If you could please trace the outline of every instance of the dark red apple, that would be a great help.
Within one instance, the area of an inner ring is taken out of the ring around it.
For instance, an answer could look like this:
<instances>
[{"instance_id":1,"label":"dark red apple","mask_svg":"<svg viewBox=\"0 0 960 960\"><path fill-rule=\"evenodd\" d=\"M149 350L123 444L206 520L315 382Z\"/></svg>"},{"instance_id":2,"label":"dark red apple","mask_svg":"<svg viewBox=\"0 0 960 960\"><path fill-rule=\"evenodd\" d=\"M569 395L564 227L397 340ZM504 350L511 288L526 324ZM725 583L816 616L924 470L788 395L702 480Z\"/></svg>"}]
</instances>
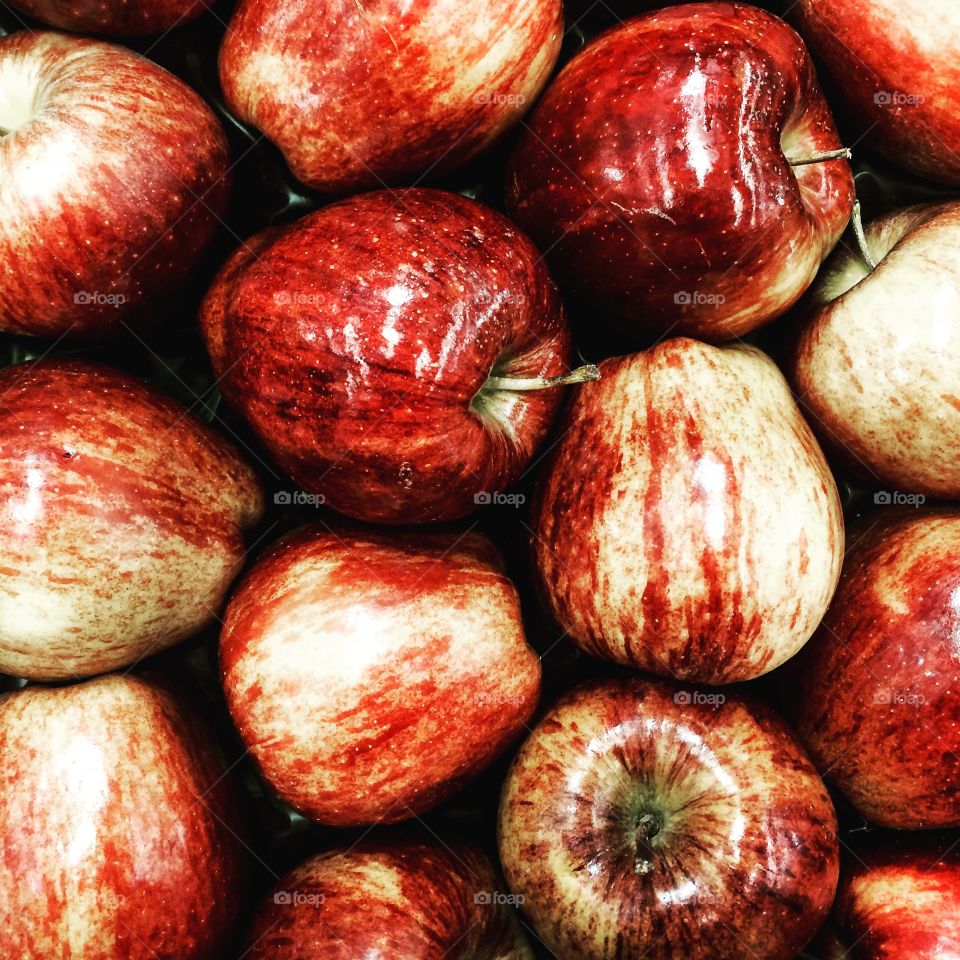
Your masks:
<instances>
[{"instance_id":1,"label":"dark red apple","mask_svg":"<svg viewBox=\"0 0 960 960\"><path fill-rule=\"evenodd\" d=\"M836 596L819 630L798 661L791 685L796 701L797 727L818 766L867 819L878 825L906 829L960 826L960 661L956 652L960 634L960 513L894 511L888 519L869 516L850 532L851 543Z\"/></svg>"},{"instance_id":2,"label":"dark red apple","mask_svg":"<svg viewBox=\"0 0 960 960\"><path fill-rule=\"evenodd\" d=\"M281 467L304 489L324 496L330 506L353 517L373 522L414 523L455 519L471 512L492 493L503 491L526 470L562 398L555 378L567 373L571 336L553 283L535 247L501 215L461 196L419 189L402 193L376 192L331 205L286 228L261 234L233 254L203 303L201 321L212 361L226 395L244 414Z\"/></svg>"},{"instance_id":3,"label":"dark red apple","mask_svg":"<svg viewBox=\"0 0 960 960\"><path fill-rule=\"evenodd\" d=\"M227 202L229 153L223 131L209 107L188 86L147 59L118 46L56 34L24 31L0 38L0 205L6 213L0 231L0 331L49 336L110 334L132 320L184 278L211 237Z\"/></svg>"},{"instance_id":4,"label":"dark red apple","mask_svg":"<svg viewBox=\"0 0 960 960\"><path fill-rule=\"evenodd\" d=\"M294 174L306 185L324 191L347 192L376 187L450 169L481 151L526 113L547 80L560 50L563 27L563 0L380 0L373 4L359 0L242 0L229 26L220 55L220 74L226 100L237 117L263 131L282 151Z\"/></svg>"},{"instance_id":5,"label":"dark red apple","mask_svg":"<svg viewBox=\"0 0 960 960\"><path fill-rule=\"evenodd\" d=\"M258 562L228 604L220 647L221 668L228 706L244 740L266 778L284 800L311 818L337 826L399 821L415 816L448 796L483 769L522 733L536 706L540 682L540 660L525 642L518 597L491 542L478 534L390 534L308 528L282 540Z\"/></svg>"},{"instance_id":6,"label":"dark red apple","mask_svg":"<svg viewBox=\"0 0 960 960\"><path fill-rule=\"evenodd\" d=\"M207 0L12 0L11 5L36 18L54 26L67 30L116 38L145 36L168 31L199 16L207 7Z\"/></svg>"},{"instance_id":7,"label":"dark red apple","mask_svg":"<svg viewBox=\"0 0 960 960\"><path fill-rule=\"evenodd\" d=\"M810 940L830 911L837 880L839 857L835 814L825 787L788 727L768 708L731 694L691 690L663 682L640 679L606 681L569 692L542 718L516 758L504 785L499 820L500 855L509 886L554 956L586 960L790 960Z\"/></svg>"},{"instance_id":8,"label":"dark red apple","mask_svg":"<svg viewBox=\"0 0 960 960\"><path fill-rule=\"evenodd\" d=\"M74 361L51 360L0 369L0 673L47 680L87 676L125 666L190 636L213 622L244 559L243 532L258 523L263 507L259 482L235 449L167 397L106 366Z\"/></svg>"},{"instance_id":9,"label":"dark red apple","mask_svg":"<svg viewBox=\"0 0 960 960\"><path fill-rule=\"evenodd\" d=\"M3 957L21 960L217 960L224 955L242 899L242 866L236 807L207 732L167 689L129 676L112 675L61 688L32 687L0 697L0 950Z\"/></svg>"},{"instance_id":10,"label":"dark red apple","mask_svg":"<svg viewBox=\"0 0 960 960\"><path fill-rule=\"evenodd\" d=\"M597 38L567 65L542 98L513 156L508 177L508 205L513 216L550 255L558 274L589 299L596 320L633 344L673 332L717 341L742 335L785 312L803 293L845 228L853 205L853 181L845 159L827 159L842 147L807 53L796 33L774 16L749 5L719 2L675 6L631 20Z\"/></svg>"},{"instance_id":11,"label":"dark red apple","mask_svg":"<svg viewBox=\"0 0 960 960\"><path fill-rule=\"evenodd\" d=\"M516 899L500 892L499 879L485 855L468 845L393 838L367 841L313 856L282 879L256 909L244 956L248 960L352 960L379 958L394 960L533 960L533 955L521 931L512 904Z\"/></svg>"}]
</instances>

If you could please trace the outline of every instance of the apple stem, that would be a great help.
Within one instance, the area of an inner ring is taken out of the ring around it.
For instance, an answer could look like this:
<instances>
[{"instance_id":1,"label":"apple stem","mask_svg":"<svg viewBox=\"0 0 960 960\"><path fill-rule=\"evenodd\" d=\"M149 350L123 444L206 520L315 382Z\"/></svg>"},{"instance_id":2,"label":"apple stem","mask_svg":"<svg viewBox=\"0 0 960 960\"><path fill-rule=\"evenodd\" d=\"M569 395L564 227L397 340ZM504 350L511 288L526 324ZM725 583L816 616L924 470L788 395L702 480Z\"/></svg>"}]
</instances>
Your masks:
<instances>
[{"instance_id":1,"label":"apple stem","mask_svg":"<svg viewBox=\"0 0 960 960\"><path fill-rule=\"evenodd\" d=\"M861 213L861 205L858 199L854 204L851 216L851 221L861 257L869 268L871 272L875 270L877 266L877 262L873 257L868 245L863 225Z\"/></svg>"},{"instance_id":2,"label":"apple stem","mask_svg":"<svg viewBox=\"0 0 960 960\"><path fill-rule=\"evenodd\" d=\"M588 364L575 369L567 374L550 377L516 378L511 377L489 376L484 386L484 390L523 391L534 391L598 380L601 374L597 366Z\"/></svg>"},{"instance_id":3,"label":"apple stem","mask_svg":"<svg viewBox=\"0 0 960 960\"><path fill-rule=\"evenodd\" d=\"M8 135L12 131L0 125L0 139Z\"/></svg>"},{"instance_id":4,"label":"apple stem","mask_svg":"<svg viewBox=\"0 0 960 960\"><path fill-rule=\"evenodd\" d=\"M842 148L834 150L816 153L806 156L795 158L788 158L789 164L794 167L808 165L838 159L852 159L852 151L848 148Z\"/></svg>"}]
</instances>

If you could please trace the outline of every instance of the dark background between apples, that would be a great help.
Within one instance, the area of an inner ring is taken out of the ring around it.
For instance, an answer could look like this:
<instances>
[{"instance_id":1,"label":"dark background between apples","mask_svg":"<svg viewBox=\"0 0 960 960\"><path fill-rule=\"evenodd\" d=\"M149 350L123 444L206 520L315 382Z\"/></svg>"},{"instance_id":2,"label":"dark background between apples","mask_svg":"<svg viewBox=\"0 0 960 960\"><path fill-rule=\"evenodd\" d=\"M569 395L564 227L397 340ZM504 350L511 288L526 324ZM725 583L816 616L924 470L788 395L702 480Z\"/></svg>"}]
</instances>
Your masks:
<instances>
[{"instance_id":1,"label":"dark background between apples","mask_svg":"<svg viewBox=\"0 0 960 960\"><path fill-rule=\"evenodd\" d=\"M322 508L274 507L272 493L290 486L239 418L222 406L196 324L196 308L216 268L240 241L269 225L288 223L331 199L305 190L293 179L278 151L256 132L246 130L226 112L219 90L215 57L232 4L221 3L199 20L164 36L130 44L137 50L181 77L210 102L225 126L233 151L233 195L225 222L209 255L197 266L192 281L157 308L159 322L150 333L100 345L45 342L0 334L0 367L45 355L93 357L140 376L171 394L245 449L266 484L270 506L263 526L253 534L250 560L283 532L309 521L335 522L335 516ZM137 667L137 672L166 672L205 712L220 735L223 755L247 801L253 881L249 896L260 894L283 872L318 849L357 838L359 832L334 831L312 825L274 798L258 776L231 725L219 689L216 665L216 631L212 630ZM616 673L620 669L580 654L542 612L532 585L527 558L526 507L488 507L468 523L487 534L501 547L522 599L529 642L542 654L544 673L543 705L552 702L561 691L588 678ZM854 148L857 189L867 220L885 209L952 195L941 188L903 174L861 145L862 124L842 115L833 89L824 88L840 125L844 142ZM451 800L426 816L418 828L445 838L470 838L495 855L495 823L499 792L510 754ZM626 17L659 4L629 0L566 0L567 30L560 66L590 38ZM450 176L426 179L420 184L460 192L502 210L503 170L513 140L508 140ZM617 351L615 345L593 342L583 332L591 327L589 308L568 300L582 358L593 362ZM874 509L873 492L834 464L848 519ZM881 831L869 827L835 793L844 845L852 849L877 839ZM780 708L788 707L792 690L782 670L743 686ZM749 338L777 357L790 337L790 316ZM0 0L0 35L37 25L6 7ZM781 15L788 14L791 0L760 0L756 4ZM516 489L529 497L537 473L534 467ZM0 691L22 685L22 681L0 675Z\"/></svg>"}]
</instances>

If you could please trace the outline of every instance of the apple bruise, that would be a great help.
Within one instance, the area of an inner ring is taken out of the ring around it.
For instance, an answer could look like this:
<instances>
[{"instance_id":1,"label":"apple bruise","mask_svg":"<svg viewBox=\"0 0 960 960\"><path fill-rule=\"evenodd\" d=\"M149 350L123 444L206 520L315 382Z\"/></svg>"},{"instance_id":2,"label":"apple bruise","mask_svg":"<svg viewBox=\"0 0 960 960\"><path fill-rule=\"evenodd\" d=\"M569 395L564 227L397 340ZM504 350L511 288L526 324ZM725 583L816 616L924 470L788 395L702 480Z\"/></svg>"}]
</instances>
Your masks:
<instances>
[{"instance_id":1,"label":"apple bruise","mask_svg":"<svg viewBox=\"0 0 960 960\"><path fill-rule=\"evenodd\" d=\"M510 889L525 898L524 907L547 946L558 956L588 956L596 960L667 960L674 957L733 960L755 955L771 960L792 959L825 919L833 899L839 860L835 814L824 786L787 727L768 708L729 696L718 706L677 703L678 688L662 682L638 679L600 683L571 692L549 711L520 750L505 784L499 820L500 854Z\"/></svg>"}]
</instances>

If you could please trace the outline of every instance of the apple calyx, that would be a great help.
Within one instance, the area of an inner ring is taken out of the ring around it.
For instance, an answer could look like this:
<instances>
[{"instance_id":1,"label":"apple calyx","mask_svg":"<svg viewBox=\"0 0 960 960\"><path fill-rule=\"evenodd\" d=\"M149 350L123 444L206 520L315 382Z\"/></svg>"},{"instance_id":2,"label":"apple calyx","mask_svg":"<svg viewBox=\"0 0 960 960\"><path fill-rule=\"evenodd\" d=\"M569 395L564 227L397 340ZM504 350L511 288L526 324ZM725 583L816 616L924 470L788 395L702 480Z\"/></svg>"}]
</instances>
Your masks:
<instances>
[{"instance_id":1,"label":"apple calyx","mask_svg":"<svg viewBox=\"0 0 960 960\"><path fill-rule=\"evenodd\" d=\"M819 152L799 157L787 157L788 162L791 167L803 166L823 162L840 159L844 159L848 160L852 159L852 152L850 148L840 148L835 150Z\"/></svg>"},{"instance_id":2,"label":"apple calyx","mask_svg":"<svg viewBox=\"0 0 960 960\"><path fill-rule=\"evenodd\" d=\"M851 222L854 232L861 257L872 273L878 265L870 250L866 237L863 225L861 211L861 206L859 200L856 200L851 214Z\"/></svg>"}]
</instances>

